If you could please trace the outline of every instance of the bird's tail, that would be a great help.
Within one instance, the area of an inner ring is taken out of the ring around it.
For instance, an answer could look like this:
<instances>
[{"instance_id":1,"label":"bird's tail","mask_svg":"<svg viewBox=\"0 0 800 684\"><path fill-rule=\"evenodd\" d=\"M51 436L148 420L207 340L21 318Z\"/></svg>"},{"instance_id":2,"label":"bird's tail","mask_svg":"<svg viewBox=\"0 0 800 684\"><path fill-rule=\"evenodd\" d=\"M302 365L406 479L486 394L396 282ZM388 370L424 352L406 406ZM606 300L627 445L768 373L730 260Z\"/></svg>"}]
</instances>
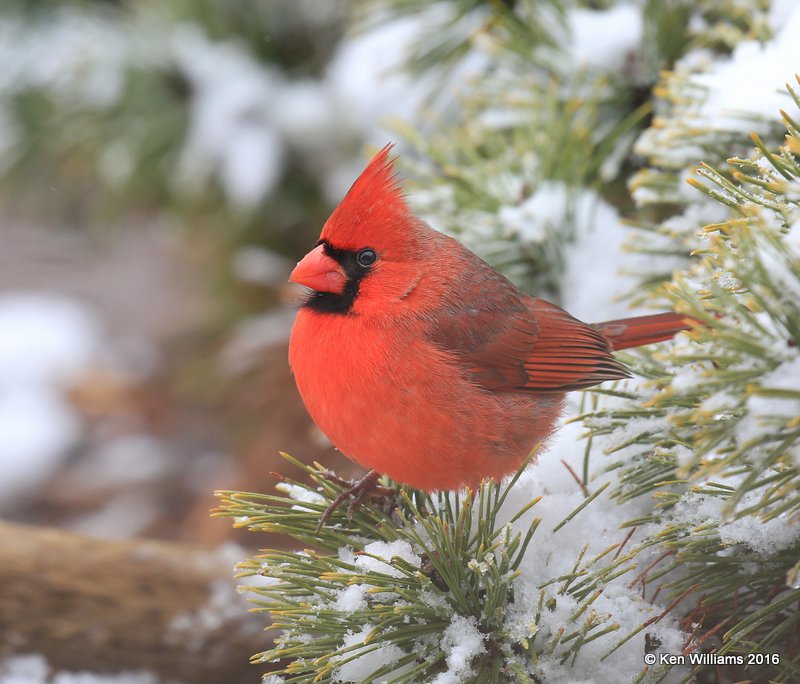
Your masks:
<instances>
[{"instance_id":1,"label":"bird's tail","mask_svg":"<svg viewBox=\"0 0 800 684\"><path fill-rule=\"evenodd\" d=\"M615 351L631 348L667 340L673 337L676 333L689 329L699 322L688 316L672 312L621 319L591 325L606 337Z\"/></svg>"}]
</instances>

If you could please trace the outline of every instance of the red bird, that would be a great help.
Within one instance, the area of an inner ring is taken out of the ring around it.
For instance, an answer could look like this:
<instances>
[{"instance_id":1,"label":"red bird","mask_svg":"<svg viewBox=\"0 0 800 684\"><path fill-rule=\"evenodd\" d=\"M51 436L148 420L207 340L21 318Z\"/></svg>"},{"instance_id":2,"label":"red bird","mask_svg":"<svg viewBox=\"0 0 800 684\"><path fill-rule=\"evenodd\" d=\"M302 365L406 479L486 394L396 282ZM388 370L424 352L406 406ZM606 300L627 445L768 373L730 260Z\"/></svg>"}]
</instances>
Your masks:
<instances>
[{"instance_id":1,"label":"red bird","mask_svg":"<svg viewBox=\"0 0 800 684\"><path fill-rule=\"evenodd\" d=\"M690 327L691 320L673 312L587 325L551 303L525 294L456 240L433 229L410 212L398 186L389 155L390 144L373 159L326 222L317 245L297 265L289 279L313 290L301 308L291 334L288 357L301 395L312 418L340 451L372 471L358 486L373 486L379 473L426 491L473 487L486 477L497 479L516 470L534 447L541 448L553 432L566 392L629 376L625 366L613 357L613 351L665 340Z\"/></svg>"}]
</instances>

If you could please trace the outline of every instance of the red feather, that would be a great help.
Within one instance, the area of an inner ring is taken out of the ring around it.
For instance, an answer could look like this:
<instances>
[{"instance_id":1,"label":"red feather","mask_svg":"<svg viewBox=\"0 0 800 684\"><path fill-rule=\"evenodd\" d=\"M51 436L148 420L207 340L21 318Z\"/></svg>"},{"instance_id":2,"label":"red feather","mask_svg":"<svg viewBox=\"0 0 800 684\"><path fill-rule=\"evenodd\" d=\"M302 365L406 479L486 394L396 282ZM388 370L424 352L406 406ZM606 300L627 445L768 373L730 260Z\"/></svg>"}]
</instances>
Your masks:
<instances>
[{"instance_id":1,"label":"red feather","mask_svg":"<svg viewBox=\"0 0 800 684\"><path fill-rule=\"evenodd\" d=\"M620 350L665 341L672 338L676 333L690 329L693 325L697 325L698 321L684 315L672 312L622 319L596 324L593 327L603 334L609 341L614 350Z\"/></svg>"},{"instance_id":2,"label":"red feather","mask_svg":"<svg viewBox=\"0 0 800 684\"><path fill-rule=\"evenodd\" d=\"M368 243L371 233L379 229L382 224L406 220L410 214L393 167L393 160L388 157L394 145L388 144L376 155L354 183L326 223L320 237L343 249L349 248L356 249Z\"/></svg>"},{"instance_id":3,"label":"red feather","mask_svg":"<svg viewBox=\"0 0 800 684\"><path fill-rule=\"evenodd\" d=\"M290 341L290 363L309 413L337 447L354 460L398 480L428 491L478 484L483 477L499 478L515 470L533 449L541 449L555 428L566 392L629 376L612 351L664 340L693 323L683 315L668 313L588 325L553 304L528 296L457 241L433 229L410 213L397 182L387 146L373 159L325 224L319 245L294 269L293 279L322 288L299 312ZM367 266L357 265L364 250L375 253Z\"/></svg>"}]
</instances>

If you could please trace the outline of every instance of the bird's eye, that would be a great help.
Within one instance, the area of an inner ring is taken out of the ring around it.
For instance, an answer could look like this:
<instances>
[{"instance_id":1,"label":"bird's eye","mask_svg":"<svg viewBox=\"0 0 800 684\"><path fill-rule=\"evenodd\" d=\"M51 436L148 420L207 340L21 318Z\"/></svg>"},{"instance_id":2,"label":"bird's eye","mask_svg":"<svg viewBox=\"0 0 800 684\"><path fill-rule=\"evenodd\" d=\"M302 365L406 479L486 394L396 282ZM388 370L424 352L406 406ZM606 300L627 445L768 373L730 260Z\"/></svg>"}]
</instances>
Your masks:
<instances>
[{"instance_id":1,"label":"bird's eye","mask_svg":"<svg viewBox=\"0 0 800 684\"><path fill-rule=\"evenodd\" d=\"M366 268L372 266L377 260L377 255L375 251L371 249L367 248L359 251L356 257L357 263L362 267Z\"/></svg>"}]
</instances>

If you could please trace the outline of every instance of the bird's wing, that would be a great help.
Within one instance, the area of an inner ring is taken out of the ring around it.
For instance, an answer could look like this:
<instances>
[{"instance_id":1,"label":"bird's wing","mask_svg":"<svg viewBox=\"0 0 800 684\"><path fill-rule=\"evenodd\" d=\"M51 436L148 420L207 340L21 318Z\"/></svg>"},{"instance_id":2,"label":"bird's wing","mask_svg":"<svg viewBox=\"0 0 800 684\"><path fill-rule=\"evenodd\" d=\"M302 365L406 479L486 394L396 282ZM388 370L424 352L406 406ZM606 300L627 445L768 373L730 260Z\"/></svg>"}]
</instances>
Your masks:
<instances>
[{"instance_id":1,"label":"bird's wing","mask_svg":"<svg viewBox=\"0 0 800 684\"><path fill-rule=\"evenodd\" d=\"M526 390L563 392L592 386L606 381L630 376L625 366L614 358L609 341L594 328L574 318L561 308L542 300L521 295L515 290L502 286L498 292L491 291L502 284L483 282L483 290L470 299L475 305L460 308L452 314L438 317L431 333L431 339L438 346L457 356L467 369L471 380L488 390Z\"/></svg>"},{"instance_id":2,"label":"bird's wing","mask_svg":"<svg viewBox=\"0 0 800 684\"><path fill-rule=\"evenodd\" d=\"M578 320L559 307L539 299L534 299L531 304L540 331L532 347L532 353L522 362L528 378L525 388L539 390L571 390L589 387L606 381L630 377L627 368L613 356L612 347L607 338L593 327Z\"/></svg>"}]
</instances>

